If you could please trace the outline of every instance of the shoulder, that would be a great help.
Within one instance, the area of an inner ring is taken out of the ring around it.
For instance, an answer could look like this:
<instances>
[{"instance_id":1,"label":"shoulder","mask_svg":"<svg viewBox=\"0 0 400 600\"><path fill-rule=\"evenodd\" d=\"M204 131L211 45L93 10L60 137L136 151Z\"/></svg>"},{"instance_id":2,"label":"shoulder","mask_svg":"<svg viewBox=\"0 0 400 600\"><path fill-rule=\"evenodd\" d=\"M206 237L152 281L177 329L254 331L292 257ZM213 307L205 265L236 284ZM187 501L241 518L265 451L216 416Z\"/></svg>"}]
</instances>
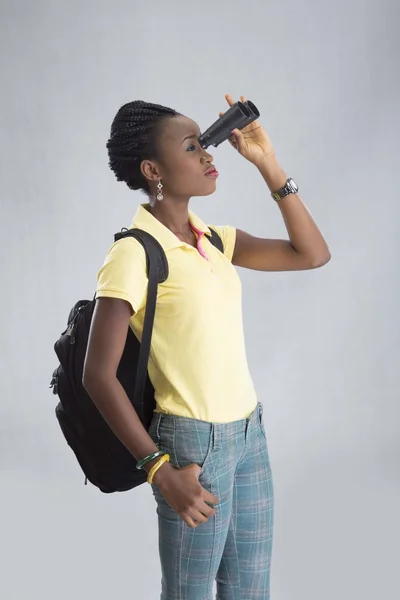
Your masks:
<instances>
[{"instance_id":1,"label":"shoulder","mask_svg":"<svg viewBox=\"0 0 400 600\"><path fill-rule=\"evenodd\" d=\"M105 262L115 262L119 261L126 262L139 261L145 263L145 252L140 242L136 239L132 237L126 237L113 243L110 247L105 258Z\"/></svg>"},{"instance_id":2,"label":"shoulder","mask_svg":"<svg viewBox=\"0 0 400 600\"><path fill-rule=\"evenodd\" d=\"M128 301L136 313L144 301L147 284L146 258L144 249L140 243L135 239L130 237L124 238L112 244L107 253L104 262L97 274L97 297L110 297L123 299Z\"/></svg>"}]
</instances>

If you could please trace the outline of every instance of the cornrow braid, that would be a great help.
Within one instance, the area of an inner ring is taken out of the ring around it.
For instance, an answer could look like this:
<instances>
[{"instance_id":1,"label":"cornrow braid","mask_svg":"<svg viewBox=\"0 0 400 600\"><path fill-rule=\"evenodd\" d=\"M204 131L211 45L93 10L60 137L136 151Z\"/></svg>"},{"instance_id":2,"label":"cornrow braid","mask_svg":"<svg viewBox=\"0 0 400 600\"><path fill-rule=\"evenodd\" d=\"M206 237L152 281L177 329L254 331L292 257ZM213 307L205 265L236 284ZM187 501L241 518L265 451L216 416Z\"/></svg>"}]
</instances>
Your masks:
<instances>
[{"instance_id":1,"label":"cornrow braid","mask_svg":"<svg viewBox=\"0 0 400 600\"><path fill-rule=\"evenodd\" d=\"M174 109L142 101L133 101L122 106L117 113L112 123L110 137L107 143L109 159L109 165L118 180L126 183L131 190L141 190L147 194L151 193L148 183L141 171L140 166L143 160L156 160L158 156L157 138L159 134L161 121L180 115Z\"/></svg>"}]
</instances>

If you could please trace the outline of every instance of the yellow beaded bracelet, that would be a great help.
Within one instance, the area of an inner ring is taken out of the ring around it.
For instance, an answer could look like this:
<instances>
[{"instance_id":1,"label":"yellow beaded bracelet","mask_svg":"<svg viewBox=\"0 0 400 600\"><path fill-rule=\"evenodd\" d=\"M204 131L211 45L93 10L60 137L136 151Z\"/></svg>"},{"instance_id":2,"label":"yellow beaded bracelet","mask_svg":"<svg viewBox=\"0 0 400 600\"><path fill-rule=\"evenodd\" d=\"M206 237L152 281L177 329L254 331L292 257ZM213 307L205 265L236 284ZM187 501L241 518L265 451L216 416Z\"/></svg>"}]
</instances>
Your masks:
<instances>
[{"instance_id":1,"label":"yellow beaded bracelet","mask_svg":"<svg viewBox=\"0 0 400 600\"><path fill-rule=\"evenodd\" d=\"M149 484L153 484L153 480L156 473L161 467L165 463L170 461L170 457L167 453L160 458L157 462L150 470L148 474L147 481Z\"/></svg>"}]
</instances>

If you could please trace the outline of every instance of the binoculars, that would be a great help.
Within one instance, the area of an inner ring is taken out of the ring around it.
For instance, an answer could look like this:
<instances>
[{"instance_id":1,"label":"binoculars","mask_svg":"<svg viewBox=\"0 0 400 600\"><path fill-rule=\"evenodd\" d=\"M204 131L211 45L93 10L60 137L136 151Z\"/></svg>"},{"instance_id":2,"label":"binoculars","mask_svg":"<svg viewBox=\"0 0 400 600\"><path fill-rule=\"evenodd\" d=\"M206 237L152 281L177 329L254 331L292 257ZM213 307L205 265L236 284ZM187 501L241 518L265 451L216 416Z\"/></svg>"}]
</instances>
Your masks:
<instances>
[{"instance_id":1,"label":"binoculars","mask_svg":"<svg viewBox=\"0 0 400 600\"><path fill-rule=\"evenodd\" d=\"M203 133L199 136L198 141L201 146L205 149L212 145L216 147L226 140L231 137L233 129L242 129L254 121L259 118L260 114L256 106L251 101L241 102L240 101L235 103L216 121Z\"/></svg>"}]
</instances>

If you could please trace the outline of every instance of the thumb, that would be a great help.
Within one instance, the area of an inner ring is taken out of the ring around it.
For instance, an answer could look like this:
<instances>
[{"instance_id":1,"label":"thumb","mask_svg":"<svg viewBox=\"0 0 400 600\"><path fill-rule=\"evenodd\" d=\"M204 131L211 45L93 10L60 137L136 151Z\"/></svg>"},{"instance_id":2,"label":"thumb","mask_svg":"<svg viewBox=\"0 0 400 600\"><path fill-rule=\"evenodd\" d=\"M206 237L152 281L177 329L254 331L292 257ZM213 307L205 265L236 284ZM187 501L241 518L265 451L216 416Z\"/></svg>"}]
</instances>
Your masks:
<instances>
[{"instance_id":1,"label":"thumb","mask_svg":"<svg viewBox=\"0 0 400 600\"><path fill-rule=\"evenodd\" d=\"M199 478L201 471L201 466L195 463L192 463L181 469L182 471L185 470L191 472L193 472L197 479Z\"/></svg>"},{"instance_id":2,"label":"thumb","mask_svg":"<svg viewBox=\"0 0 400 600\"><path fill-rule=\"evenodd\" d=\"M234 144L236 148L240 153L244 153L246 147L246 143L243 136L242 132L238 129L234 129L232 133L233 141L236 143Z\"/></svg>"}]
</instances>

